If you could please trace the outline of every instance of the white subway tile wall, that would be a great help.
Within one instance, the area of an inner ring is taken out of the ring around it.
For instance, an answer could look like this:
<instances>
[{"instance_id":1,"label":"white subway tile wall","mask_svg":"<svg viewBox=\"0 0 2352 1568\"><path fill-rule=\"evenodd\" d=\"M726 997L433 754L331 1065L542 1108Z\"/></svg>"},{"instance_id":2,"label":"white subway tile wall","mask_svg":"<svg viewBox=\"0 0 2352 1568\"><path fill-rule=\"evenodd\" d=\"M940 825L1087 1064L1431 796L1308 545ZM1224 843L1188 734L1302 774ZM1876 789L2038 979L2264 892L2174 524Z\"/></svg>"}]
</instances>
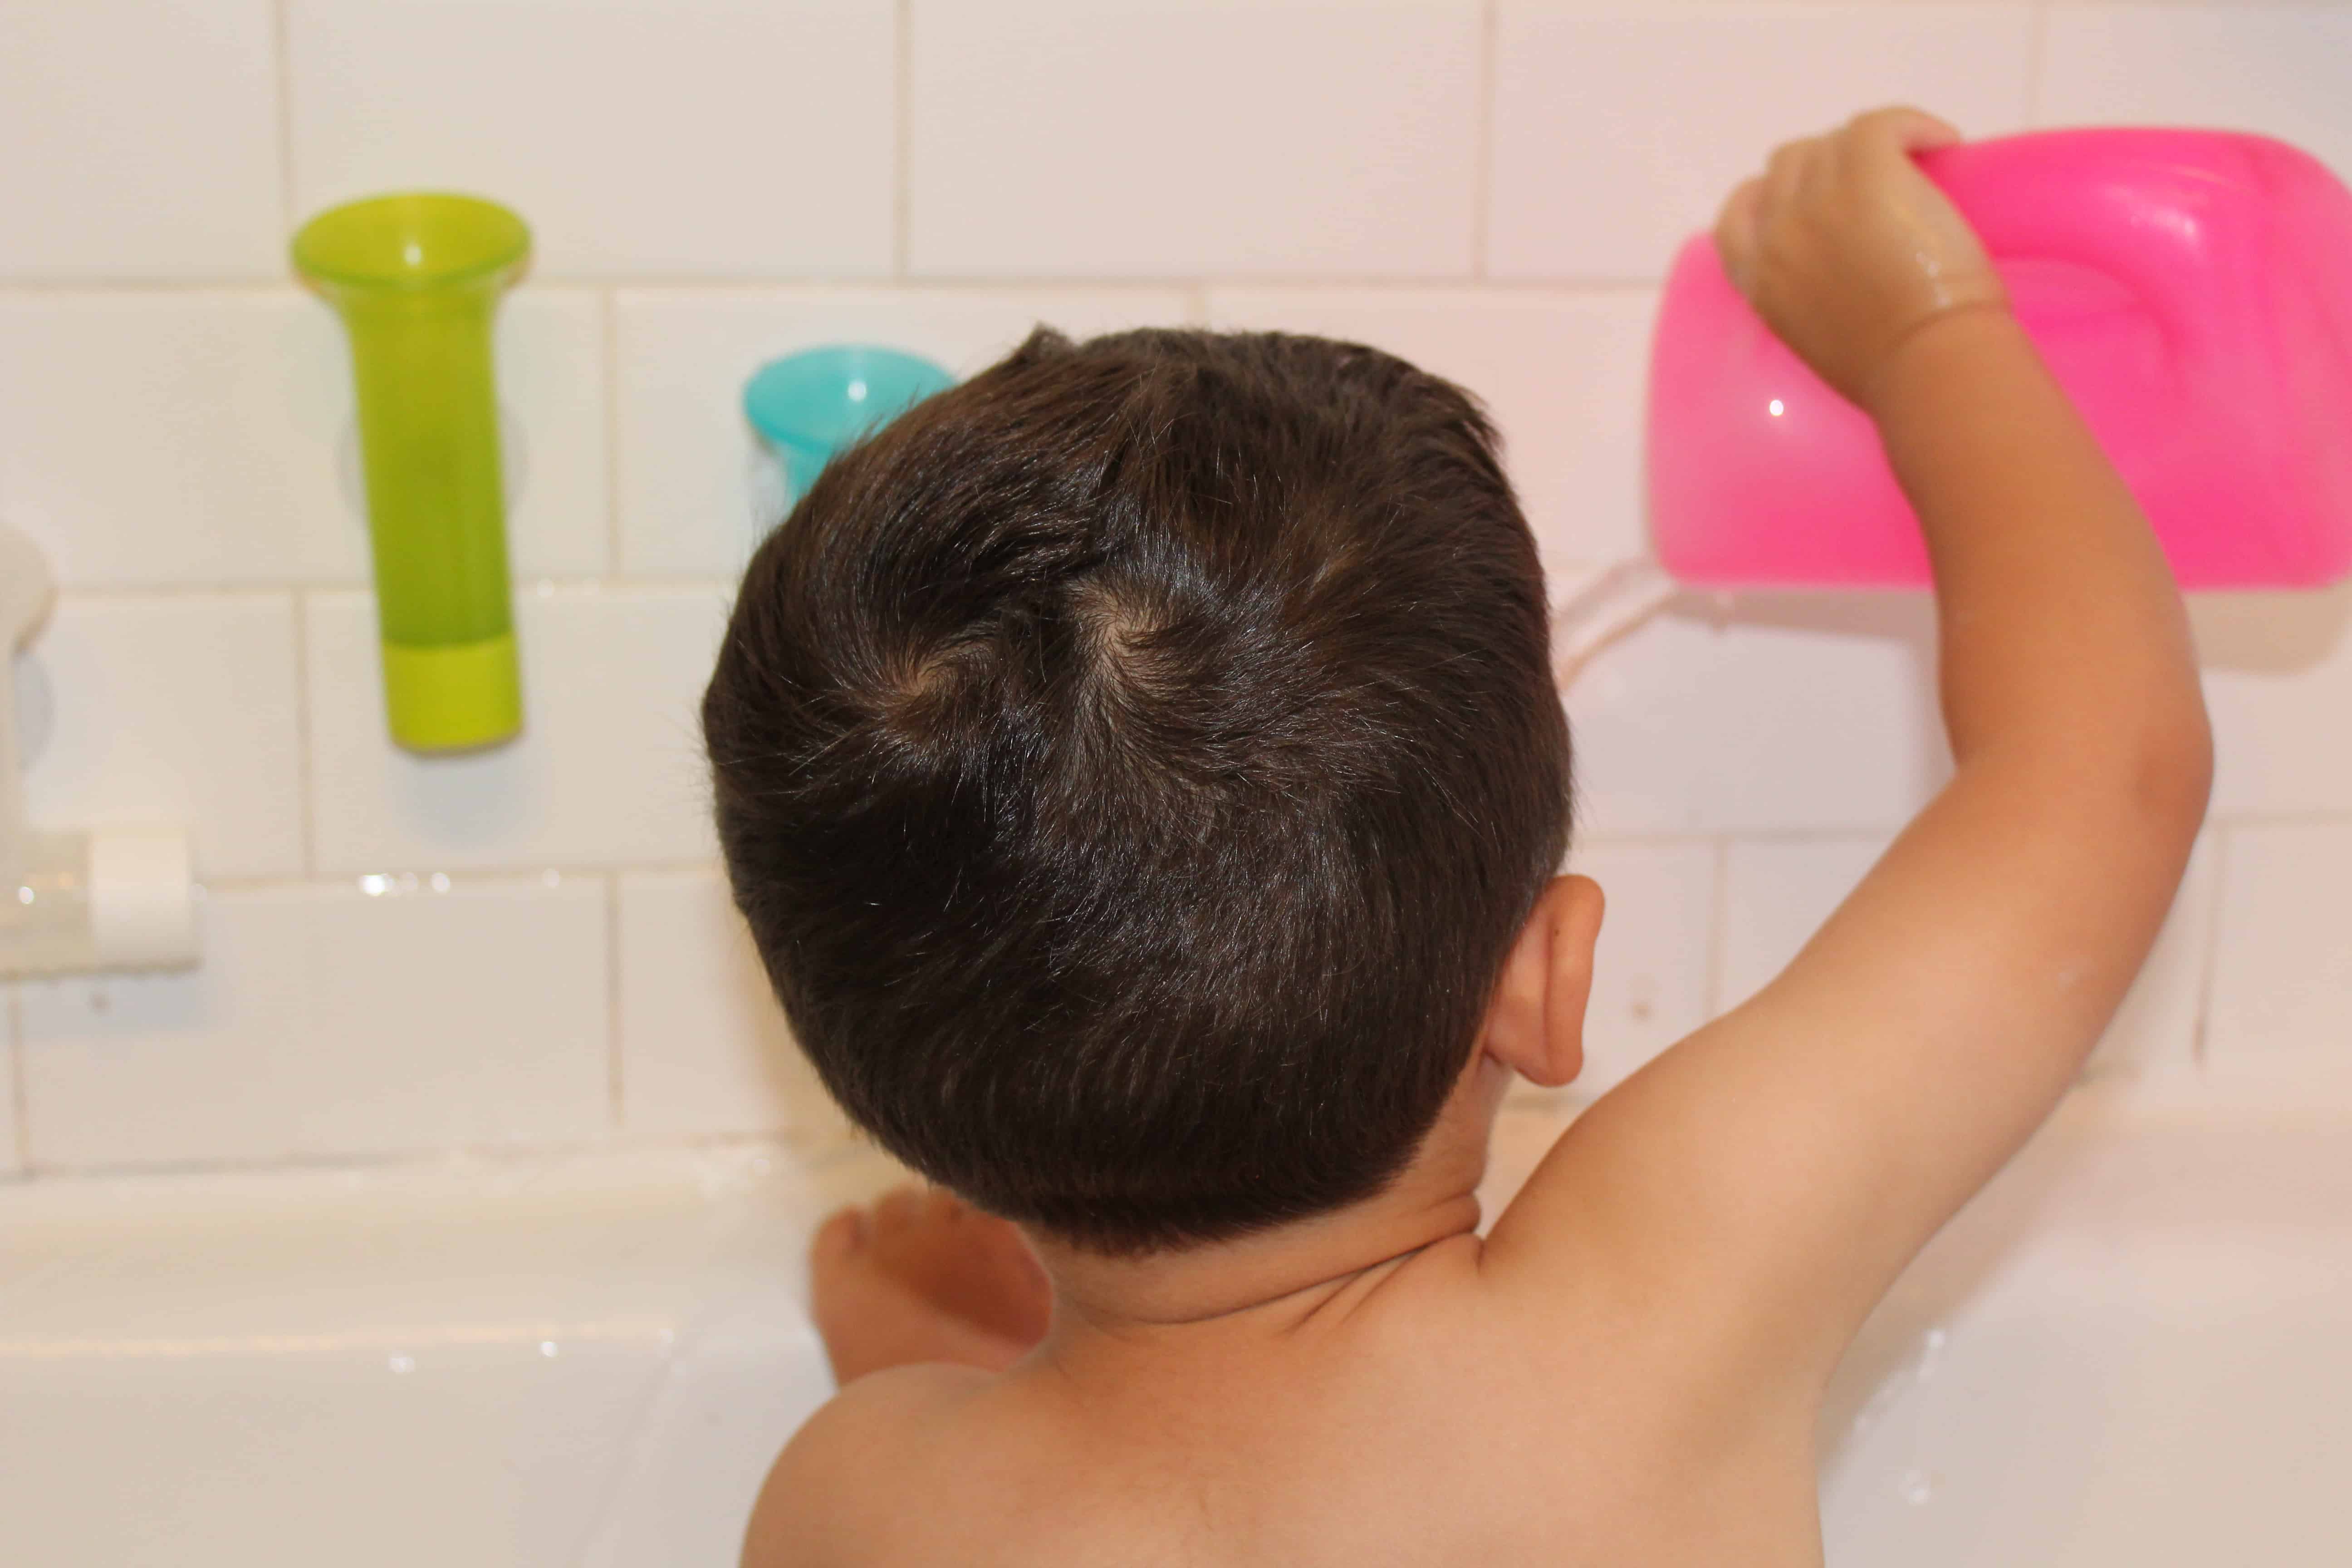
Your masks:
<instances>
[{"instance_id":1,"label":"white subway tile wall","mask_svg":"<svg viewBox=\"0 0 2352 1568\"><path fill-rule=\"evenodd\" d=\"M12 13L1 64L0 512L45 547L65 588L55 617L15 668L37 821L184 823L206 883L204 966L187 974L25 982L14 994L14 1070L0 1074L0 1172L404 1156L456 1148L780 1135L834 1151L846 1133L793 1047L716 869L695 710L735 575L760 532L740 384L767 357L829 341L887 342L971 373L1042 321L1080 333L1145 322L1291 328L1370 341L1463 382L1491 405L1547 562L1563 586L1642 549L1641 409L1655 279L1769 143L1888 99L1921 101L1978 134L2082 121L2230 124L2290 136L2352 174L2352 5L1357 0L42 0ZM1580 1082L1515 1110L1532 1150L1561 1114L1769 979L1947 773L1924 595L1686 597L1587 666L1570 692L1582 792L1572 865L1612 893ZM285 270L290 228L324 205L383 189L442 185L509 200L535 227L537 268L503 307L498 342L528 727L512 745L457 758L415 758L385 738L346 352L334 317ZM2221 752L2214 820L2149 966L2092 1064L2100 1072L2339 1055L2352 1031L2352 588L2303 595L2215 595L2194 609Z\"/></svg>"},{"instance_id":2,"label":"white subway tile wall","mask_svg":"<svg viewBox=\"0 0 2352 1568\"><path fill-rule=\"evenodd\" d=\"M1124 0L1107 5L1091 0L914 0L909 8L908 243L910 269L922 276L1169 277L1210 274L1465 278L1475 263L1479 160L1481 6L1465 0L1332 5L1327 0Z\"/></svg>"},{"instance_id":3,"label":"white subway tile wall","mask_svg":"<svg viewBox=\"0 0 2352 1568\"><path fill-rule=\"evenodd\" d=\"M206 595L167 597L68 595L17 670L18 712L26 716L27 809L37 822L81 825L185 825L191 831L198 874L216 878L299 878L305 868L294 605L282 595Z\"/></svg>"},{"instance_id":4,"label":"white subway tile wall","mask_svg":"<svg viewBox=\"0 0 2352 1568\"><path fill-rule=\"evenodd\" d=\"M796 0L790 5L735 0L614 0L553 7L540 0L286 0L291 181L297 216L383 189L424 187L471 190L514 205L533 225L539 265L551 276L754 276L883 273L891 264L897 106L893 7L888 0Z\"/></svg>"},{"instance_id":5,"label":"white subway tile wall","mask_svg":"<svg viewBox=\"0 0 2352 1568\"><path fill-rule=\"evenodd\" d=\"M1829 831L1895 826L1921 805L1948 773L1948 757L1933 703L1932 607L1924 595L1859 594L1821 596L1759 595L1727 605L1711 598L1684 597L1585 666L1566 697L1579 747L1580 795L1588 830L1600 837Z\"/></svg>"},{"instance_id":6,"label":"white subway tile wall","mask_svg":"<svg viewBox=\"0 0 2352 1568\"><path fill-rule=\"evenodd\" d=\"M1709 960L1718 881L1718 849L1712 841L1579 843L1570 849L1569 870L1594 879L1603 889L1605 908L1585 1029L1585 1067L1570 1088L1576 1097L1598 1097L1709 1016Z\"/></svg>"},{"instance_id":7,"label":"white subway tile wall","mask_svg":"<svg viewBox=\"0 0 2352 1568\"><path fill-rule=\"evenodd\" d=\"M1490 265L1496 276L1643 279L1662 276L1680 243L1709 224L1729 187L1758 167L1767 148L1859 109L1894 100L1927 104L1979 137L2018 128L2028 120L2032 8L2027 5L1707 4L1649 0L1638 5L1499 0L1495 66Z\"/></svg>"},{"instance_id":8,"label":"white subway tile wall","mask_svg":"<svg viewBox=\"0 0 2352 1568\"><path fill-rule=\"evenodd\" d=\"M2202 659L2217 749L2213 809L2221 816L2347 812L2352 801L2352 583L2322 591L2291 595L2213 595L2191 603L2191 617Z\"/></svg>"},{"instance_id":9,"label":"white subway tile wall","mask_svg":"<svg viewBox=\"0 0 2352 1568\"><path fill-rule=\"evenodd\" d=\"M273 277L283 251L281 176L271 0L76 0L71 4L10 5L0 61L0 279L62 277L166 279Z\"/></svg>"},{"instance_id":10,"label":"white subway tile wall","mask_svg":"<svg viewBox=\"0 0 2352 1568\"><path fill-rule=\"evenodd\" d=\"M495 882L436 891L428 880L387 879L215 893L203 910L204 963L186 974L23 982L20 1001L31 1163L46 1168L227 1163L316 1155L417 1152L454 1146L588 1142L610 1128L606 885L593 879Z\"/></svg>"},{"instance_id":11,"label":"white subway tile wall","mask_svg":"<svg viewBox=\"0 0 2352 1568\"><path fill-rule=\"evenodd\" d=\"M0 295L0 489L12 520L47 551L67 585L185 585L365 580L368 568L361 467L344 334L326 306L289 289ZM503 310L496 337L514 569L526 575L590 575L609 566L602 302L588 290L527 289Z\"/></svg>"},{"instance_id":12,"label":"white subway tile wall","mask_svg":"<svg viewBox=\"0 0 2352 1568\"><path fill-rule=\"evenodd\" d=\"M706 858L713 854L697 710L722 631L725 598L718 589L590 587L521 594L515 613L523 667L524 731L516 741L466 755L422 758L385 744L373 601L364 592L325 592L309 599L306 637L317 868L331 873L527 865L589 866Z\"/></svg>"},{"instance_id":13,"label":"white subway tile wall","mask_svg":"<svg viewBox=\"0 0 2352 1568\"><path fill-rule=\"evenodd\" d=\"M0 987L0 1176L13 1174L21 1168L21 1145L19 1136L20 1108L17 1091L18 1056L14 1018L14 986Z\"/></svg>"},{"instance_id":14,"label":"white subway tile wall","mask_svg":"<svg viewBox=\"0 0 2352 1568\"><path fill-rule=\"evenodd\" d=\"M845 1141L849 1130L795 1047L722 877L711 869L628 874L618 882L618 1026L624 1126L632 1134L791 1133L816 1147Z\"/></svg>"},{"instance_id":15,"label":"white subway tile wall","mask_svg":"<svg viewBox=\"0 0 2352 1568\"><path fill-rule=\"evenodd\" d=\"M2352 821L2246 825L2229 829L2213 965L2213 994L2206 1045L2209 1060L2221 1070L2269 1057L2322 1057L2338 1065L2352 1054Z\"/></svg>"},{"instance_id":16,"label":"white subway tile wall","mask_svg":"<svg viewBox=\"0 0 2352 1568\"><path fill-rule=\"evenodd\" d=\"M2323 0L2320 4L2170 5L2058 5L2047 15L2039 112L2042 123L2158 123L2206 125L2264 132L2295 142L2352 176L2352 114L2347 111L2345 62L2352 58L2352 9Z\"/></svg>"}]
</instances>

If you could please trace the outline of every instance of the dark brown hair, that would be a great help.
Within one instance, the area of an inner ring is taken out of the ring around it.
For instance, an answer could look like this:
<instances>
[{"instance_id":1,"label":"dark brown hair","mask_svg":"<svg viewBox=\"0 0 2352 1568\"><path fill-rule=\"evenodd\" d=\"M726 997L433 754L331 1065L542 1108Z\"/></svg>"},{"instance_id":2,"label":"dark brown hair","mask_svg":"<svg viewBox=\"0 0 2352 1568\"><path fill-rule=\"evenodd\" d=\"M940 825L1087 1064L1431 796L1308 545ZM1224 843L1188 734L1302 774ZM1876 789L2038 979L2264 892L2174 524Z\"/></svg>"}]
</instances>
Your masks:
<instances>
[{"instance_id":1,"label":"dark brown hair","mask_svg":"<svg viewBox=\"0 0 2352 1568\"><path fill-rule=\"evenodd\" d=\"M1338 1207L1372 1194L1405 1165L1465 1067L1501 961L1566 847L1569 741L1549 668L1546 605L1537 556L1478 406L1456 387L1374 349L1297 336L1147 330L1076 342L1042 330L1009 357L838 458L751 561L702 710L732 889L801 1045L848 1115L907 1163L984 1208L1114 1253L1219 1238Z\"/></svg>"}]
</instances>

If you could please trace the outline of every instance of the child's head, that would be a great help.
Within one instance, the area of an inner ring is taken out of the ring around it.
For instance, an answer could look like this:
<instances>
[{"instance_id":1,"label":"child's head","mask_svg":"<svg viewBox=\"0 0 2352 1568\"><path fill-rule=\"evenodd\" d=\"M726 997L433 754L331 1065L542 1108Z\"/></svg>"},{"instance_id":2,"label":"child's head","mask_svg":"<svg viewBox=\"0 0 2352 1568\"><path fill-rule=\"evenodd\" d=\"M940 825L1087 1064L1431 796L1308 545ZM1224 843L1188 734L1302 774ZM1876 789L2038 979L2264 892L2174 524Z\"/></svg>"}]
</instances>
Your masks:
<instances>
[{"instance_id":1,"label":"child's head","mask_svg":"<svg viewBox=\"0 0 2352 1568\"><path fill-rule=\"evenodd\" d=\"M1364 1199L1404 1167L1468 1065L1497 970L1566 846L1569 741L1549 668L1546 601L1536 552L1478 408L1456 387L1372 349L1301 337L1143 331L1076 343L1042 331L1001 364L928 401L834 463L751 561L703 708L720 835L734 891L801 1045L847 1113L908 1164L987 1209L1114 1253L1220 1238Z\"/></svg>"}]
</instances>

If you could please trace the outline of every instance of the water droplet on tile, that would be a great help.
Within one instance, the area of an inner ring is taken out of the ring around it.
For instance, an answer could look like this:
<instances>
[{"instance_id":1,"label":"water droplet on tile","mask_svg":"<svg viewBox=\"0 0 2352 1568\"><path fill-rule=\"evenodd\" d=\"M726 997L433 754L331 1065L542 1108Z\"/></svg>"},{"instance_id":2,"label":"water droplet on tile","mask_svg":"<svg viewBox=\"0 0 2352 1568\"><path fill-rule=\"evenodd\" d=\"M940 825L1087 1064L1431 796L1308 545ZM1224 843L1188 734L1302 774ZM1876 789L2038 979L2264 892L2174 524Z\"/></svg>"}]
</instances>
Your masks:
<instances>
[{"instance_id":1,"label":"water droplet on tile","mask_svg":"<svg viewBox=\"0 0 2352 1568\"><path fill-rule=\"evenodd\" d=\"M1906 1470L1899 1486L1900 1492L1906 1501L1915 1506L1923 1506L1932 1500L1938 1478L1916 1468Z\"/></svg>"},{"instance_id":2,"label":"water droplet on tile","mask_svg":"<svg viewBox=\"0 0 2352 1568\"><path fill-rule=\"evenodd\" d=\"M388 1368L394 1375L404 1375L413 1372L415 1366L415 1362L412 1356L403 1353L395 1353L388 1359Z\"/></svg>"},{"instance_id":3,"label":"water droplet on tile","mask_svg":"<svg viewBox=\"0 0 2352 1568\"><path fill-rule=\"evenodd\" d=\"M539 1346L540 1352L543 1358L555 1358L559 1353L559 1347L555 1341L541 1341Z\"/></svg>"}]
</instances>

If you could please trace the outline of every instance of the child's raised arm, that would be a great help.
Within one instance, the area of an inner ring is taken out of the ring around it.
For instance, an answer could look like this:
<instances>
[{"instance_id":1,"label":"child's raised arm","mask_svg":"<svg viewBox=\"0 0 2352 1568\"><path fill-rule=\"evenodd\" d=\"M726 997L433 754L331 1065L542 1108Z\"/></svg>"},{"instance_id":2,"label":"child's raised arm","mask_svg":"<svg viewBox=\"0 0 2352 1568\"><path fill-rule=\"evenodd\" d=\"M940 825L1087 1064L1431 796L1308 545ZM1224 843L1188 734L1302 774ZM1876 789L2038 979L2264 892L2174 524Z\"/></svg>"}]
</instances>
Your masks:
<instances>
[{"instance_id":1,"label":"child's raised arm","mask_svg":"<svg viewBox=\"0 0 2352 1568\"><path fill-rule=\"evenodd\" d=\"M1908 153L1954 134L1916 110L1885 110L1775 153L1767 176L1735 194L1717 233L1729 271L1779 334L1876 421L1896 474L1922 519L1935 567L1941 623L1941 700L1957 773L1784 973L1753 1000L1681 1043L1604 1098L1574 1124L1493 1232L1487 1268L1544 1288L1606 1281L1728 1390L1816 1395L1853 1332L1906 1262L2025 1141L2073 1080L2148 950L2170 902L2206 805L2211 745L2182 608L2160 550L2131 498L2009 313L1981 247Z\"/></svg>"}]
</instances>

